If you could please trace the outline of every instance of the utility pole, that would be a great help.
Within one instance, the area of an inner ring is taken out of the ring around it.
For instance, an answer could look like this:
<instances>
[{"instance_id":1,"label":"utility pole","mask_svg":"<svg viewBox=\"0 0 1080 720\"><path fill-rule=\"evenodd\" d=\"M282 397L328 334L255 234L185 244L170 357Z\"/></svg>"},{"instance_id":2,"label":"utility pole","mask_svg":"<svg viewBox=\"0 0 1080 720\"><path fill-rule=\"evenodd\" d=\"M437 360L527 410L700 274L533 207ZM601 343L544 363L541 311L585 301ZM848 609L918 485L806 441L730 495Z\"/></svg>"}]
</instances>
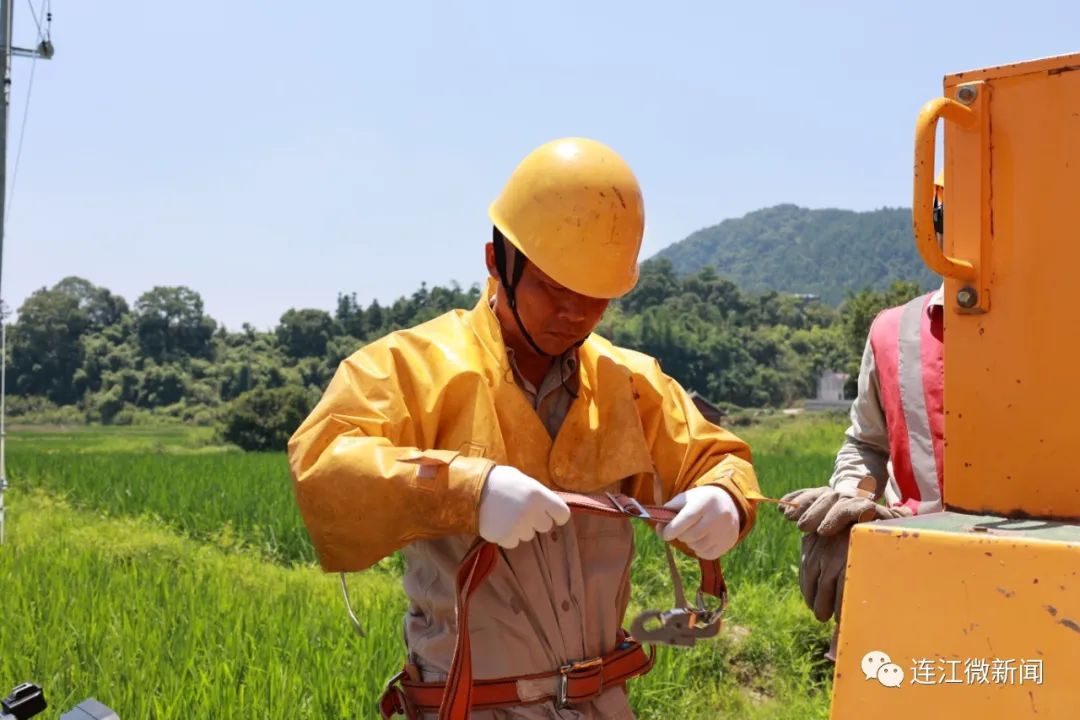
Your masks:
<instances>
[{"instance_id":1,"label":"utility pole","mask_svg":"<svg viewBox=\"0 0 1080 720\"><path fill-rule=\"evenodd\" d=\"M7 202L7 147L11 78L11 61L13 56L49 59L53 56L53 45L49 37L39 37L39 45L33 49L14 48L12 44L13 12L13 0L0 0L0 49L3 67L3 86L0 92L0 545L4 541L5 519L4 492L8 486L6 472L6 306L3 302L3 250Z\"/></svg>"}]
</instances>

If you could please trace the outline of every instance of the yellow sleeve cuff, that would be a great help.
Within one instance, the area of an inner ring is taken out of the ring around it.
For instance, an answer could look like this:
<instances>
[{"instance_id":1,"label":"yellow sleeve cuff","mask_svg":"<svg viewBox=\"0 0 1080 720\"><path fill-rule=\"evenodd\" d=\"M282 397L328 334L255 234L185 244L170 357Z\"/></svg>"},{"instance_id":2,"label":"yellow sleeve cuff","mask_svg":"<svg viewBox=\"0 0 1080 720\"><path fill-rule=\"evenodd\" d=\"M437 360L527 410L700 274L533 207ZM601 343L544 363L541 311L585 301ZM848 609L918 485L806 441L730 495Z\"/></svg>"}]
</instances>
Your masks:
<instances>
[{"instance_id":1,"label":"yellow sleeve cuff","mask_svg":"<svg viewBox=\"0 0 1080 720\"><path fill-rule=\"evenodd\" d=\"M422 450L398 458L399 462L418 466L414 483L416 488L438 494L439 502L438 514L439 520L438 524L453 532L476 534L478 530L478 509L481 493L488 474L495 463L488 459L461 455L458 451L444 450Z\"/></svg>"}]
</instances>

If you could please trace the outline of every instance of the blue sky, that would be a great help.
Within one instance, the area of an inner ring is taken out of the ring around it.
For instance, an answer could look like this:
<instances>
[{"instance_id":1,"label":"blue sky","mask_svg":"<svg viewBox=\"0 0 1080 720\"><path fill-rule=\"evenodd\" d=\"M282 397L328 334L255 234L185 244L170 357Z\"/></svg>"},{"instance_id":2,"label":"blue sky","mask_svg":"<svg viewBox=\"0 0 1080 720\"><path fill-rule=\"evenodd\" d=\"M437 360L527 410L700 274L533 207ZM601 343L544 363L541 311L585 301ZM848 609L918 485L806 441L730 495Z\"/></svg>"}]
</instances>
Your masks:
<instances>
[{"instance_id":1,"label":"blue sky","mask_svg":"<svg viewBox=\"0 0 1080 720\"><path fill-rule=\"evenodd\" d=\"M152 285L188 285L202 294L208 313L234 330L244 321L269 329L288 307L333 308L338 290L386 302L427 282L472 284L483 276L482 245L489 235L486 207L520 158L544 140L581 134L606 141L627 157L643 185L647 220L645 255L723 219L782 202L860 210L909 205L913 125L920 105L940 93L942 76L951 72L1080 50L1080 2L861 2L857 3L495 2L83 2L53 0L55 59L38 63L5 248L3 295L16 308L34 290L75 273L133 301ZM14 158L31 69L30 60L14 60L9 171ZM36 32L26 3L16 1L16 44L32 45Z\"/></svg>"}]
</instances>

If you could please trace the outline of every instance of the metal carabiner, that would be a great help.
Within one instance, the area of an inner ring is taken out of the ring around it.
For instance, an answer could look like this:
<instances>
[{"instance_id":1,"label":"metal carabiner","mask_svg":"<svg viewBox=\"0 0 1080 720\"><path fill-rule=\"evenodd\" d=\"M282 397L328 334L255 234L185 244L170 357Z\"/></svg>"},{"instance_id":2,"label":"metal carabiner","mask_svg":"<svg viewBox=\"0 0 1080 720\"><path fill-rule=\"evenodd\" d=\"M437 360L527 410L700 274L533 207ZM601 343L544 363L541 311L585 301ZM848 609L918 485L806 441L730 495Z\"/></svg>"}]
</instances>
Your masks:
<instances>
[{"instance_id":1,"label":"metal carabiner","mask_svg":"<svg viewBox=\"0 0 1080 720\"><path fill-rule=\"evenodd\" d=\"M638 615L632 624L631 634L635 639L644 642L691 647L700 639L710 638L718 634L721 626L719 612L705 611L689 608L675 608L667 611L651 610L645 611ZM654 620L660 623L658 627L647 627L647 623Z\"/></svg>"},{"instance_id":2,"label":"metal carabiner","mask_svg":"<svg viewBox=\"0 0 1080 720\"><path fill-rule=\"evenodd\" d=\"M690 607L686 600L682 580L673 554L669 545L665 544L665 549L675 595L675 607L667 611L653 610L645 610L636 617L632 624L631 635L640 641L688 647L694 646L697 640L715 636L720 630L723 607L713 610L705 608L703 594L699 589L696 598L696 606ZM659 622L659 626L650 628L645 624L654 620Z\"/></svg>"},{"instance_id":3,"label":"metal carabiner","mask_svg":"<svg viewBox=\"0 0 1080 720\"><path fill-rule=\"evenodd\" d=\"M696 599L696 606L690 606L686 599L683 583L670 544L664 543L667 561L675 597L675 606L669 610L645 610L636 617L632 624L632 636L639 641L691 647L700 639L715 636L719 631L723 605L718 610L709 610L704 605L703 593L699 590ZM635 498L625 496L621 499L606 491L607 498L622 513L630 517L651 521L655 519ZM645 627L651 621L659 621L659 627Z\"/></svg>"}]
</instances>

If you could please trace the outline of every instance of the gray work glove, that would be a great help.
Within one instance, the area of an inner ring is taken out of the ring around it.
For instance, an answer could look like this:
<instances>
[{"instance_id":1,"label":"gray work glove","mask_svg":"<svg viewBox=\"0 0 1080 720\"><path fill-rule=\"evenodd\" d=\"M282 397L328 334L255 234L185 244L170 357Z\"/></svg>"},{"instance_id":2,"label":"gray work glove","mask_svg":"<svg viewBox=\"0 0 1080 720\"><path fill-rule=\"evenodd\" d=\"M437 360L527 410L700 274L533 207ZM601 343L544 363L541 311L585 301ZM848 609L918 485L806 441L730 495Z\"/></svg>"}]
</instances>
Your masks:
<instances>
[{"instance_id":1,"label":"gray work glove","mask_svg":"<svg viewBox=\"0 0 1080 720\"><path fill-rule=\"evenodd\" d=\"M830 486L823 486L796 490L785 494L781 499L785 504L781 504L779 508L786 519L793 522L798 522L808 509L822 496L835 493Z\"/></svg>"},{"instance_id":2,"label":"gray work glove","mask_svg":"<svg viewBox=\"0 0 1080 720\"><path fill-rule=\"evenodd\" d=\"M911 510L902 506L890 508L879 504L869 497L842 495L829 486L794 491L785 495L782 499L796 506L781 506L784 517L797 523L799 530L805 533L816 533L823 536L831 536L847 530L855 523L909 516L913 514Z\"/></svg>"},{"instance_id":3,"label":"gray work glove","mask_svg":"<svg viewBox=\"0 0 1080 720\"><path fill-rule=\"evenodd\" d=\"M817 534L825 537L834 536L840 533L845 533L856 523L913 516L913 512L905 506L890 507L879 504L870 498L860 497L839 497L824 514L816 529ZM810 515L814 508L810 508L804 517L808 526L817 520L818 514Z\"/></svg>"},{"instance_id":4,"label":"gray work glove","mask_svg":"<svg viewBox=\"0 0 1080 720\"><path fill-rule=\"evenodd\" d=\"M825 622L834 615L839 621L841 608L849 536L848 532L826 536L822 536L812 532L803 535L799 582L803 597L807 605L813 612L818 621Z\"/></svg>"},{"instance_id":5,"label":"gray work glove","mask_svg":"<svg viewBox=\"0 0 1080 720\"><path fill-rule=\"evenodd\" d=\"M796 490L782 497L794 506L781 505L781 509L786 519L793 521L804 534L799 575L800 587L805 601L820 622L825 622L833 615L839 620L842 601L846 562L851 527L857 523L913 515L912 511L904 506L890 508L876 503L871 497L859 496L853 497L839 493L829 486Z\"/></svg>"}]
</instances>

